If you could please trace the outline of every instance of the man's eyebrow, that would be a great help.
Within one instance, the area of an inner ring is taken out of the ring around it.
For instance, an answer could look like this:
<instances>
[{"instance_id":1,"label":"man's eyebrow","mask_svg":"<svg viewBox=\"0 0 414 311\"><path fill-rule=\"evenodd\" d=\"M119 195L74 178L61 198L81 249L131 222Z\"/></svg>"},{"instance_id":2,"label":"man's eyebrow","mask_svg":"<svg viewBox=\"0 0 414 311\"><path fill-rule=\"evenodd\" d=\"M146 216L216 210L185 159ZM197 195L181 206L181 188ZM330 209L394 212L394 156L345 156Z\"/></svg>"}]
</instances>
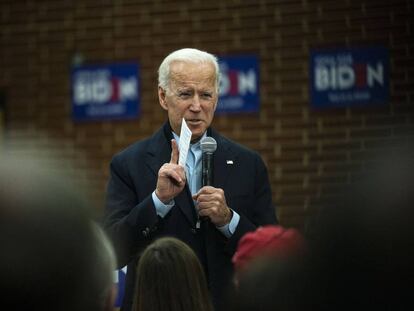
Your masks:
<instances>
[{"instance_id":1,"label":"man's eyebrow","mask_svg":"<svg viewBox=\"0 0 414 311\"><path fill-rule=\"evenodd\" d=\"M179 92L185 91L186 92L192 92L193 90L191 88L187 87L179 87L181 88L177 88L176 91Z\"/></svg>"}]
</instances>

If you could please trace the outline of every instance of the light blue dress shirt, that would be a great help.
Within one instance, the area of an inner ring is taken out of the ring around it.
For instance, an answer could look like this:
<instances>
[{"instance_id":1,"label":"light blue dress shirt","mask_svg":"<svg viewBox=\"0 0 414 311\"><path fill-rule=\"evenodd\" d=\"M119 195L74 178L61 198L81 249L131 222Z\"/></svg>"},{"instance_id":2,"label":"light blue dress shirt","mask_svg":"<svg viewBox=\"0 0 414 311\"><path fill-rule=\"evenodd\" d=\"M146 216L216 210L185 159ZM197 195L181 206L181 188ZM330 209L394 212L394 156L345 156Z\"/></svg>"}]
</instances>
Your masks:
<instances>
[{"instance_id":1,"label":"light blue dress shirt","mask_svg":"<svg viewBox=\"0 0 414 311\"><path fill-rule=\"evenodd\" d=\"M199 140L196 144L191 144L188 153L186 163L186 169L185 167L187 181L192 195L196 194L201 187L202 162L201 161L202 157L202 153ZM229 224L216 228L228 238L233 235L239 222L240 218L239 214L232 210L232 218ZM171 209L175 204L174 200L172 200L166 204L165 204L159 200L154 191L152 194L152 197L157 213L160 217L164 217ZM179 136L173 133L174 138L179 146ZM207 135L204 133L203 138Z\"/></svg>"}]
</instances>

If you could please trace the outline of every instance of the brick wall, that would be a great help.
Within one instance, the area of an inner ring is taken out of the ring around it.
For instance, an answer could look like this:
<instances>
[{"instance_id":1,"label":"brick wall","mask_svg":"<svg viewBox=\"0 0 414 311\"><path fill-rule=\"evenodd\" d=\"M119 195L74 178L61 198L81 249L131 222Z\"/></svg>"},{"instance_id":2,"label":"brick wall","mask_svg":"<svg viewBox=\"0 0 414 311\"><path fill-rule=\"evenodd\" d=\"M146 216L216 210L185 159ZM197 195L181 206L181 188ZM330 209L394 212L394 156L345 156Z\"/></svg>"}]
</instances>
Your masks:
<instances>
[{"instance_id":1,"label":"brick wall","mask_svg":"<svg viewBox=\"0 0 414 311\"><path fill-rule=\"evenodd\" d=\"M0 9L0 89L6 93L7 117L6 133L8 144L18 151L37 144L46 158L50 152L64 160L74 179L85 184L101 212L108 173L108 164L113 154L133 142L150 134L164 122L166 116L157 103L156 72L159 64L166 54L181 47L195 47L220 55L247 53L257 54L260 59L261 91L261 109L258 114L215 117L214 126L224 134L260 152L268 167L279 218L283 225L303 228L306 217L315 214L320 203L332 197L339 186L350 181L354 171L363 167L366 159L377 152L380 143L414 140L413 124L414 68L413 4L411 0L390 1L367 0L329 1L270 1L262 0L240 1L169 1L165 0L69 1L1 0ZM380 44L389 48L391 60L391 100L387 107L366 109L341 109L314 111L309 108L308 87L308 57L310 48L366 46ZM138 120L73 123L71 119L70 88L69 82L70 70L75 55L82 55L86 62L139 61L141 68L142 102L141 116Z\"/></svg>"}]
</instances>

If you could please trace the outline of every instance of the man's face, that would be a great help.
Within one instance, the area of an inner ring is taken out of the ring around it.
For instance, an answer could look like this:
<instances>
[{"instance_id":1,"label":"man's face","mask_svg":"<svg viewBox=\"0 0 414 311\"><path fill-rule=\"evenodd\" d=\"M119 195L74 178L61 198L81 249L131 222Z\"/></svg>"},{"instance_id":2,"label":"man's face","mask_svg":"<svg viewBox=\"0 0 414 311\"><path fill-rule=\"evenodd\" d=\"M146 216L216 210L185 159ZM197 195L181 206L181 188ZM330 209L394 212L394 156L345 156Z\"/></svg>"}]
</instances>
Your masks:
<instances>
[{"instance_id":1,"label":"man's face","mask_svg":"<svg viewBox=\"0 0 414 311\"><path fill-rule=\"evenodd\" d=\"M214 65L210 63L196 63L177 61L170 64L170 77L169 90L165 90L160 87L158 91L160 104L168 113L168 117L173 130L176 134L180 135L182 117L184 118L188 126L192 132L192 140L200 138L212 122L217 103L218 98Z\"/></svg>"}]
</instances>

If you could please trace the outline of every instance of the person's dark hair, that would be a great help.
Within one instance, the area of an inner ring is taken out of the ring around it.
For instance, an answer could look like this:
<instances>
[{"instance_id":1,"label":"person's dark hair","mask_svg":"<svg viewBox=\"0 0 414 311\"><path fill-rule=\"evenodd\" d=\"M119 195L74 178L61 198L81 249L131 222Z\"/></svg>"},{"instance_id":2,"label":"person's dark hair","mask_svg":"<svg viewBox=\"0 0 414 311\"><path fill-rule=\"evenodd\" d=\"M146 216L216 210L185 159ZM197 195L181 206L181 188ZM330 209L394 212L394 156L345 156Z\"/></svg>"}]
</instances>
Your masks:
<instances>
[{"instance_id":1,"label":"person's dark hair","mask_svg":"<svg viewBox=\"0 0 414 311\"><path fill-rule=\"evenodd\" d=\"M65 177L40 168L33 162L23 159L2 158L0 162L0 243L1 247L0 266L0 290L2 294L1 306L6 310L35 310L33 309L70 311L77 310L103 310L113 286L113 269L115 269L115 257L111 245L102 230L94 223L90 214L88 201L73 188Z\"/></svg>"},{"instance_id":2,"label":"person's dark hair","mask_svg":"<svg viewBox=\"0 0 414 311\"><path fill-rule=\"evenodd\" d=\"M172 237L164 237L155 241L145 249L138 263L136 286L133 311L212 311L212 306L203 269L197 257L191 248L181 241Z\"/></svg>"}]
</instances>

